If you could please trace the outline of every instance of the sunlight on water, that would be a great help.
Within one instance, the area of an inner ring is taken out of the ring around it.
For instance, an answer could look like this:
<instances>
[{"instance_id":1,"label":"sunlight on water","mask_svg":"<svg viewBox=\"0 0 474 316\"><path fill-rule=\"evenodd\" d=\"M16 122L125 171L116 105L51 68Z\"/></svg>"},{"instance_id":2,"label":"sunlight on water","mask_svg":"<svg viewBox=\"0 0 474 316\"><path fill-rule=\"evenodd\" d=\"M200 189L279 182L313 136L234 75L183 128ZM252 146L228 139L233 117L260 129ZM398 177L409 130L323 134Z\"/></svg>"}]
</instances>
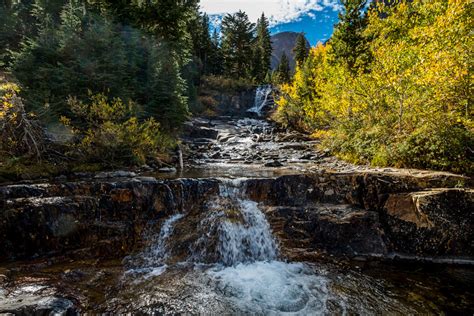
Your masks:
<instances>
[{"instance_id":1,"label":"sunlight on water","mask_svg":"<svg viewBox=\"0 0 474 316\"><path fill-rule=\"evenodd\" d=\"M137 295L131 302L141 304L145 311L186 311L198 313L228 311L232 314L282 315L323 315L359 313L373 315L388 311L395 311L400 314L410 314L414 311L388 295L383 287L369 278L352 273L327 273L325 269L302 262L285 262L280 260L278 245L267 220L258 203L246 197L245 178L230 179L220 178L219 193L208 202L204 212L188 212L172 215L164 221L159 232L151 236L150 245L141 253L129 259L130 267L121 281L137 287L131 289L132 296ZM184 310L179 309L184 301L188 304ZM191 220L195 226L185 226ZM184 253L174 253L180 249L184 249ZM181 240L183 233L186 238Z\"/></svg>"},{"instance_id":2,"label":"sunlight on water","mask_svg":"<svg viewBox=\"0 0 474 316\"><path fill-rule=\"evenodd\" d=\"M221 224L219 250L222 262L227 265L233 265L239 263L266 260L273 260L277 258L277 247L271 232L270 227L263 214L258 208L257 203L249 200L237 200L237 206L239 207L242 218L242 222L237 222L225 221Z\"/></svg>"}]
</instances>

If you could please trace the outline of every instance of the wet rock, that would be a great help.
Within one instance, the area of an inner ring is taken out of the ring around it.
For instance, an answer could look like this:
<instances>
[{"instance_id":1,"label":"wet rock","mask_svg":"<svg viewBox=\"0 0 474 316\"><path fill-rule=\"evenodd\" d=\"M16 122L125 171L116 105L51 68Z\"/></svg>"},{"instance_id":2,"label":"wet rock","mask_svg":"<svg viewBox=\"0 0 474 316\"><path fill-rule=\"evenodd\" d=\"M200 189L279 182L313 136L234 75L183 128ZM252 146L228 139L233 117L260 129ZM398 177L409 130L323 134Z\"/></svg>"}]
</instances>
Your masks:
<instances>
[{"instance_id":1,"label":"wet rock","mask_svg":"<svg viewBox=\"0 0 474 316\"><path fill-rule=\"evenodd\" d=\"M206 138L197 138L194 140L194 144L198 146L198 147L205 146L201 148L208 148L208 146L214 143L214 139Z\"/></svg>"},{"instance_id":2,"label":"wet rock","mask_svg":"<svg viewBox=\"0 0 474 316\"><path fill-rule=\"evenodd\" d=\"M307 154L300 156L299 160L300 159L307 160L311 160L317 158L317 156L311 153L308 154Z\"/></svg>"},{"instance_id":3,"label":"wet rock","mask_svg":"<svg viewBox=\"0 0 474 316\"><path fill-rule=\"evenodd\" d=\"M0 314L27 315L77 315L80 311L71 300L61 297L57 294L57 290L51 287L39 284L25 284L8 290L0 288Z\"/></svg>"},{"instance_id":4,"label":"wet rock","mask_svg":"<svg viewBox=\"0 0 474 316\"><path fill-rule=\"evenodd\" d=\"M264 164L265 167L280 167L284 165L279 161L275 160L273 161L271 161Z\"/></svg>"},{"instance_id":5,"label":"wet rock","mask_svg":"<svg viewBox=\"0 0 474 316\"><path fill-rule=\"evenodd\" d=\"M364 255L383 254L387 253L387 248L383 239L383 234L377 213L359 209L349 205L339 205L324 204L305 208L297 207L287 207L281 206L268 208L266 212L273 230L279 238L283 253L287 254L291 260L298 260L302 258L294 258L292 250L296 248L306 252L323 251L333 254L354 256L364 254Z\"/></svg>"},{"instance_id":6,"label":"wet rock","mask_svg":"<svg viewBox=\"0 0 474 316\"><path fill-rule=\"evenodd\" d=\"M308 146L306 144L298 143L294 143L290 144L287 144L283 146L280 147L280 149L289 149L300 150L304 150L308 149Z\"/></svg>"},{"instance_id":7,"label":"wet rock","mask_svg":"<svg viewBox=\"0 0 474 316\"><path fill-rule=\"evenodd\" d=\"M218 131L212 128L201 126L194 124L191 123L184 126L184 134L186 137L193 138L215 139L217 139L218 133Z\"/></svg>"},{"instance_id":8,"label":"wet rock","mask_svg":"<svg viewBox=\"0 0 474 316\"><path fill-rule=\"evenodd\" d=\"M57 181L65 181L67 180L67 176L63 175L61 175L57 177L54 179Z\"/></svg>"},{"instance_id":9,"label":"wet rock","mask_svg":"<svg viewBox=\"0 0 474 316\"><path fill-rule=\"evenodd\" d=\"M0 260L31 257L74 252L74 256L91 256L116 257L128 252L135 247L140 246L143 241L143 230L152 222L159 224L161 219L171 212L200 208L210 194L216 194L218 187L216 180L182 180L158 181L154 178L138 177L119 181L105 180L93 180L52 184L46 186L32 185L28 188L23 186L0 186L0 195L5 199L1 201L2 210L0 214ZM19 197L29 196L31 192L39 197Z\"/></svg>"},{"instance_id":10,"label":"wet rock","mask_svg":"<svg viewBox=\"0 0 474 316\"><path fill-rule=\"evenodd\" d=\"M142 165L140 168L141 171L146 171L144 172L149 171L153 171L154 169L148 165Z\"/></svg>"},{"instance_id":11,"label":"wet rock","mask_svg":"<svg viewBox=\"0 0 474 316\"><path fill-rule=\"evenodd\" d=\"M474 257L473 233L474 229L473 212L473 189L435 189L444 186L455 187L462 177L437 173L422 173L415 175L402 172L357 172L348 173L321 173L317 175L291 175L273 179L249 179L246 184L246 192L252 199L274 207L278 207L287 212L285 226L281 223L272 226L276 234L283 234L282 239L295 241L294 247L307 249L324 250L333 253L355 254L362 253L383 254L393 252L415 255L429 256ZM325 215L313 205L328 204L335 205L352 205L347 210L359 210L347 212L342 216L333 210ZM314 213L316 217L298 217L302 210ZM282 217L271 212L267 214L270 221L274 220L272 216ZM293 230L284 227L300 227ZM318 239L322 244L317 244Z\"/></svg>"},{"instance_id":12,"label":"wet rock","mask_svg":"<svg viewBox=\"0 0 474 316\"><path fill-rule=\"evenodd\" d=\"M216 152L214 153L209 157L213 159L218 159L222 158L222 156L220 152Z\"/></svg>"},{"instance_id":13,"label":"wet rock","mask_svg":"<svg viewBox=\"0 0 474 316\"><path fill-rule=\"evenodd\" d=\"M468 189L434 189L426 191L396 194L391 194L388 198L383 209L385 229L392 243L393 251L424 256L428 255L433 256L459 255L464 256L474 256L474 249L472 243L474 239L474 190Z\"/></svg>"},{"instance_id":14,"label":"wet rock","mask_svg":"<svg viewBox=\"0 0 474 316\"><path fill-rule=\"evenodd\" d=\"M166 167L158 169L159 172L164 173L175 173L177 171L176 168L172 167Z\"/></svg>"},{"instance_id":15,"label":"wet rock","mask_svg":"<svg viewBox=\"0 0 474 316\"><path fill-rule=\"evenodd\" d=\"M127 171L119 170L120 171L106 172L102 172L98 173L93 177L96 178L110 178L129 177L135 177L136 175L136 173Z\"/></svg>"},{"instance_id":16,"label":"wet rock","mask_svg":"<svg viewBox=\"0 0 474 316\"><path fill-rule=\"evenodd\" d=\"M217 139L220 143L224 143L230 140L234 137L232 134L228 133L222 133L218 135Z\"/></svg>"},{"instance_id":17,"label":"wet rock","mask_svg":"<svg viewBox=\"0 0 474 316\"><path fill-rule=\"evenodd\" d=\"M85 278L85 273L80 270L67 270L61 275L62 279L63 279L69 282L77 282Z\"/></svg>"}]
</instances>

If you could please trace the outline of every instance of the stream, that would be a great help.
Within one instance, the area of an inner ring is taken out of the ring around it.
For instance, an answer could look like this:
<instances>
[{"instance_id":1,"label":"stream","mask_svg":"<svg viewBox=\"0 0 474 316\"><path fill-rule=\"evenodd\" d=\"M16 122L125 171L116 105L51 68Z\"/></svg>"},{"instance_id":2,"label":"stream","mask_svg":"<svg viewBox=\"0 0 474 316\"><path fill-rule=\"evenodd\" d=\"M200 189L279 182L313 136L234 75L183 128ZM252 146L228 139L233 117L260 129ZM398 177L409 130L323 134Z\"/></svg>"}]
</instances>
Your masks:
<instances>
[{"instance_id":1,"label":"stream","mask_svg":"<svg viewBox=\"0 0 474 316\"><path fill-rule=\"evenodd\" d=\"M267 219L262 204L248 197L245 180L251 178L271 178L283 175L310 173L323 169L336 169L353 173L366 168L341 162L316 148L317 142L301 134L284 130L258 117L268 100L268 89L257 92L259 101L251 108L252 118L221 117L210 119L195 119L188 124L190 131L184 139L186 170L175 172L149 172L144 175L165 179L203 179L212 178L219 182L219 192L206 200L200 210L176 209L159 221L159 230L152 224L143 231L145 247L119 259L54 258L12 262L0 265L0 313L32 314L123 313L160 315L164 314L241 315L397 315L459 313L472 314L474 293L468 289L474 279L474 272L470 268L439 265L393 265L362 259L358 261L331 258L317 262L289 260L281 251L279 243ZM170 193L174 204L181 198Z\"/></svg>"}]
</instances>

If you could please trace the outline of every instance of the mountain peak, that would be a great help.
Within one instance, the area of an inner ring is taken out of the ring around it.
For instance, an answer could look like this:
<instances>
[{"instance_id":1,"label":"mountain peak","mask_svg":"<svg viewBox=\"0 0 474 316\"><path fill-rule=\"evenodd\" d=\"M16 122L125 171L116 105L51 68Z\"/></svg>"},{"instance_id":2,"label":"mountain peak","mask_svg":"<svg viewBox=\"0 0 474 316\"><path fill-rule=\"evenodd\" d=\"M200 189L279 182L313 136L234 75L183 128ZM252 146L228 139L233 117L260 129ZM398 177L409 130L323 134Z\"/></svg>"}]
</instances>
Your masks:
<instances>
[{"instance_id":1,"label":"mountain peak","mask_svg":"<svg viewBox=\"0 0 474 316\"><path fill-rule=\"evenodd\" d=\"M271 67L273 70L277 68L279 63L281 59L282 54L285 53L289 59L291 71L295 69L296 63L294 57L293 49L295 46L297 37L301 33L290 31L286 31L275 34L271 36L272 46L273 51L272 52L271 63ZM309 41L306 46L310 47Z\"/></svg>"}]
</instances>

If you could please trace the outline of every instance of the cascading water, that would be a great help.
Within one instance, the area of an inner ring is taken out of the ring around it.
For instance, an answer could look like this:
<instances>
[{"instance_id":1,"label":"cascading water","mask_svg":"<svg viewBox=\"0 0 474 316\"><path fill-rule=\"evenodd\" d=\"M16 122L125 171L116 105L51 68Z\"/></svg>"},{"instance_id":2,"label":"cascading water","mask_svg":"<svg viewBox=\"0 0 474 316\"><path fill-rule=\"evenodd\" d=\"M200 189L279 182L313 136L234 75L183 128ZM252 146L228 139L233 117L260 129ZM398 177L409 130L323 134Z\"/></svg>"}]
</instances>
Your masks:
<instances>
[{"instance_id":1,"label":"cascading water","mask_svg":"<svg viewBox=\"0 0 474 316\"><path fill-rule=\"evenodd\" d=\"M323 277L315 275L308 267L300 263L286 263L278 260L278 247L265 216L256 202L246 199L243 193L245 191L244 182L239 180L228 180L222 182L220 186L220 198L230 200L239 213L238 219L220 221L218 252L220 256L220 264L208 270L208 274L216 281L218 291L244 313L260 314L277 313L294 313L302 315L312 313L326 311L327 289L327 280Z\"/></svg>"},{"instance_id":2,"label":"cascading water","mask_svg":"<svg viewBox=\"0 0 474 316\"><path fill-rule=\"evenodd\" d=\"M243 194L245 190L243 186L245 182L239 179L231 180L222 179L219 186L219 194L208 203L206 214L199 224L200 236L190 247L191 258L192 262L210 262L230 266L257 261L274 260L278 258L278 248L268 223L256 202L246 199Z\"/></svg>"},{"instance_id":3,"label":"cascading water","mask_svg":"<svg viewBox=\"0 0 474 316\"><path fill-rule=\"evenodd\" d=\"M224 221L221 225L219 240L219 250L222 262L226 265L234 265L240 263L252 262L257 261L273 260L277 259L277 247L270 230L268 223L259 209L256 202L245 200L238 200L237 204L241 212L242 222Z\"/></svg>"},{"instance_id":4,"label":"cascading water","mask_svg":"<svg viewBox=\"0 0 474 316\"><path fill-rule=\"evenodd\" d=\"M350 314L355 311L365 314L377 314L381 310L399 311L399 314L412 314L412 310L400 307L397 301L382 295L377 289L376 285L364 280L369 285L364 291L372 291L366 301L361 301L358 292L351 296L344 292L334 291L331 287L334 281L325 270L309 264L297 262L288 263L279 259L278 246L270 227L258 203L250 200L243 194L248 190L245 186L246 181L239 179L232 180L220 179L218 194L210 198L205 207L194 210L184 210L181 214L172 215L164 221L158 234L150 239L151 243L147 249L133 259L134 268L128 270L123 280L124 284L134 284L129 291L131 305L141 304L140 310L147 313L172 314L218 314L224 312L228 314L239 314L278 315L282 314L305 315ZM346 283L359 290L360 275L353 279L344 275L336 275L342 289ZM173 309L177 306L187 306L185 310Z\"/></svg>"},{"instance_id":5,"label":"cascading water","mask_svg":"<svg viewBox=\"0 0 474 316\"><path fill-rule=\"evenodd\" d=\"M151 235L149 247L137 256L127 258L131 265L135 267L127 271L128 274L144 274L148 277L159 275L165 271L167 267L166 259L169 257L169 250L167 246L167 242L173 231L174 225L178 220L182 218L185 214L174 214L164 221L159 234L157 235Z\"/></svg>"},{"instance_id":6,"label":"cascading water","mask_svg":"<svg viewBox=\"0 0 474 316\"><path fill-rule=\"evenodd\" d=\"M228 266L242 263L277 259L278 253L277 245L272 235L270 227L264 215L258 207L256 202L245 199L241 193L245 190L242 186L242 181L223 181L220 186L220 197L230 200L232 204L239 213L240 220L225 220L220 223L218 251L220 255L220 259L223 264Z\"/></svg>"},{"instance_id":7,"label":"cascading water","mask_svg":"<svg viewBox=\"0 0 474 316\"><path fill-rule=\"evenodd\" d=\"M272 86L270 85L265 85L257 87L255 96L254 105L253 107L248 110L248 112L252 112L257 114L258 116L262 116L262 111L264 107L268 105L269 98L273 90Z\"/></svg>"}]
</instances>

